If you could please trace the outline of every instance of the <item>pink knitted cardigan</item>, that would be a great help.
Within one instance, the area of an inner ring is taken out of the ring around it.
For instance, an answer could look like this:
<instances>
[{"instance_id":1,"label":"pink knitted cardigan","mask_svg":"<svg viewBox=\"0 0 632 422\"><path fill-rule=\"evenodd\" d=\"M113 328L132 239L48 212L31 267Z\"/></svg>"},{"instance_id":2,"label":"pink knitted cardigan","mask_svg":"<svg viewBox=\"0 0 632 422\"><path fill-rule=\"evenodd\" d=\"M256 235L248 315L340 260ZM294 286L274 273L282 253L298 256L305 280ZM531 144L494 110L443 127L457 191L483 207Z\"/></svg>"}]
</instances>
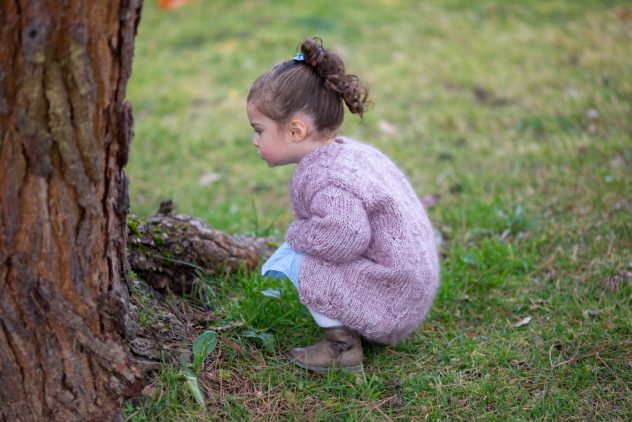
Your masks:
<instances>
[{"instance_id":1,"label":"pink knitted cardigan","mask_svg":"<svg viewBox=\"0 0 632 422\"><path fill-rule=\"evenodd\" d=\"M393 345L414 331L426 315L435 296L439 282L439 265L432 227L426 213L411 186L401 171L383 154L376 149L348 138L338 138L335 143L322 146L302 159L295 170L290 187L290 193L296 219L288 228L286 240L294 250L305 253L300 272L300 299L302 303L356 330L370 341Z\"/></svg>"}]
</instances>

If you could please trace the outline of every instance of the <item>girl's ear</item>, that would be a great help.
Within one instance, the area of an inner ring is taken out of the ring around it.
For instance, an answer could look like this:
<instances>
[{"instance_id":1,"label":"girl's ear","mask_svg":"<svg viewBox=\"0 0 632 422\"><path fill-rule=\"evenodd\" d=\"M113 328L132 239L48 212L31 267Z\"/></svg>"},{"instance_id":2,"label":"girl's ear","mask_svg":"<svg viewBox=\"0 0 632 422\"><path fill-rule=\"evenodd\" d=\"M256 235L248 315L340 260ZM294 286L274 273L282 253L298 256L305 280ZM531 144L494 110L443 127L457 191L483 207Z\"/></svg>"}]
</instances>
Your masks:
<instances>
[{"instance_id":1,"label":"girl's ear","mask_svg":"<svg viewBox=\"0 0 632 422\"><path fill-rule=\"evenodd\" d=\"M307 137L308 131L308 127L306 123L301 119L297 118L293 118L289 124L289 132L291 139L295 142L299 142L303 140Z\"/></svg>"}]
</instances>

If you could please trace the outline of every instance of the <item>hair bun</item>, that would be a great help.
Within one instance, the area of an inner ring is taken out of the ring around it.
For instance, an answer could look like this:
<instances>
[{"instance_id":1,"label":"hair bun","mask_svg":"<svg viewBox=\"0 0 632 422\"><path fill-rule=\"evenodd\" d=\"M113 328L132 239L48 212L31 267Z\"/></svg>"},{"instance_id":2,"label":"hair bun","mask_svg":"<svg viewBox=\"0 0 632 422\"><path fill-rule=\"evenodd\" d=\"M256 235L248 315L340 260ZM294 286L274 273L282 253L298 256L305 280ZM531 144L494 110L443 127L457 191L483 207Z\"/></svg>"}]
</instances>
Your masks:
<instances>
[{"instance_id":1,"label":"hair bun","mask_svg":"<svg viewBox=\"0 0 632 422\"><path fill-rule=\"evenodd\" d=\"M303 54L305 58L305 64L306 64L316 70L317 70L322 61L324 54L324 49L322 46L322 40L319 38L307 38L300 44L300 49Z\"/></svg>"},{"instance_id":2,"label":"hair bun","mask_svg":"<svg viewBox=\"0 0 632 422\"><path fill-rule=\"evenodd\" d=\"M366 87L356 75L346 74L344 63L341 57L333 51L323 47L322 38L305 38L299 47L304 56L304 63L311 68L324 80L324 84L327 89L337 93L344 101L350 112L362 116L366 110L368 105L368 91Z\"/></svg>"}]
</instances>

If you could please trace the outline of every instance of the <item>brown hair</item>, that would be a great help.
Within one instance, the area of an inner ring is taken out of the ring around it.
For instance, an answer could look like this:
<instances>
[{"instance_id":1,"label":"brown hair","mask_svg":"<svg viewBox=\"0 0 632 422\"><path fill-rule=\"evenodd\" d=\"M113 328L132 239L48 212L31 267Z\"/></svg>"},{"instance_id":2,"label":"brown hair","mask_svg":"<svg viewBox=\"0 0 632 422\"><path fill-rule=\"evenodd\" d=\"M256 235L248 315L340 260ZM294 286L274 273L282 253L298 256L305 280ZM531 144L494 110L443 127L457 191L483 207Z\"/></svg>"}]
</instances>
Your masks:
<instances>
[{"instance_id":1,"label":"brown hair","mask_svg":"<svg viewBox=\"0 0 632 422\"><path fill-rule=\"evenodd\" d=\"M296 112L303 112L313 117L317 131L336 131L344 121L344 101L351 113L363 116L368 106L368 92L365 86L357 76L345 73L344 62L338 54L331 50L323 48L321 38L307 38L299 46L304 59L300 61L295 59L283 62L259 77L253 84L248 94L248 101L254 101L260 112L279 123L287 122Z\"/></svg>"}]
</instances>

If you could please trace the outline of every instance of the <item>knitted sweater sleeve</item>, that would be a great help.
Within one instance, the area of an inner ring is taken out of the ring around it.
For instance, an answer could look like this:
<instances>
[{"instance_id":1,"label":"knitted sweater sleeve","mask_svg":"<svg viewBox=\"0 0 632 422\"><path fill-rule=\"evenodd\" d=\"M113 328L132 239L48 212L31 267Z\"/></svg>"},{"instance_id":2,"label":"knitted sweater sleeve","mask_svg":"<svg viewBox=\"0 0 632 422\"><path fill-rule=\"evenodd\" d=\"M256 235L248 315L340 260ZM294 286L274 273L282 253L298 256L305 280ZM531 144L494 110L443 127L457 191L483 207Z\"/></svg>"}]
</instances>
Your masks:
<instances>
[{"instance_id":1,"label":"knitted sweater sleeve","mask_svg":"<svg viewBox=\"0 0 632 422\"><path fill-rule=\"evenodd\" d=\"M371 231L366 210L361 200L352 193L334 186L329 186L315 193L309 206L309 218L296 220L289 226L286 236L286 240L294 250L308 254L330 262L347 262L356 259L368 248L371 238Z\"/></svg>"}]
</instances>

